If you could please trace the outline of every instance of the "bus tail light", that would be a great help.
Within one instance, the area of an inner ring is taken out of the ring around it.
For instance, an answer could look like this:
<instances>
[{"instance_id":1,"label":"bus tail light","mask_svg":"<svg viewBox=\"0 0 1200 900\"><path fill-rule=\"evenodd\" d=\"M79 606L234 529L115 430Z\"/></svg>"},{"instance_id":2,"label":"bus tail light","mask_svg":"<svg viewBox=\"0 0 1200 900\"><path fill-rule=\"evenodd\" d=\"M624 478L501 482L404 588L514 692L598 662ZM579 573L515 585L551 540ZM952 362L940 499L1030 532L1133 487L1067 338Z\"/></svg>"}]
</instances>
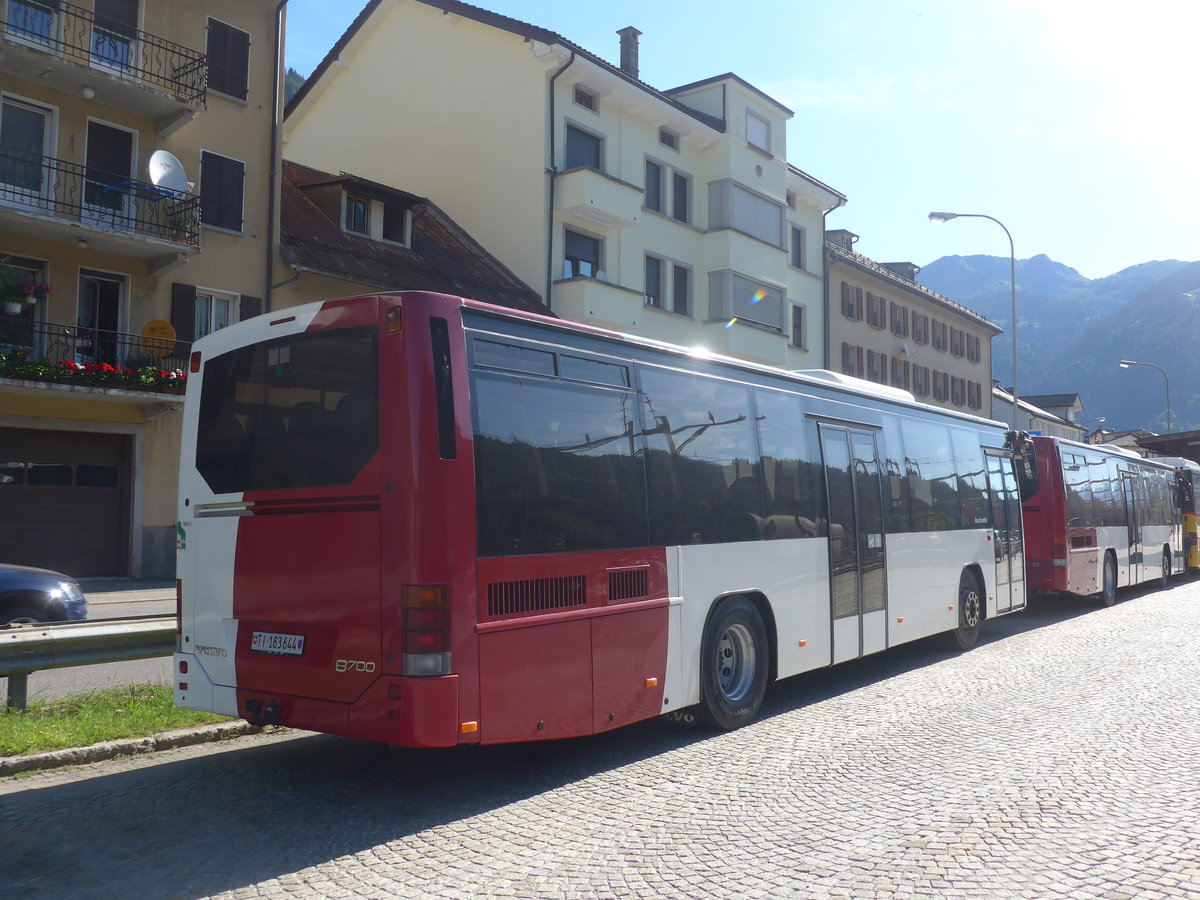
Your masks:
<instances>
[{"instance_id":1,"label":"bus tail light","mask_svg":"<svg viewBox=\"0 0 1200 900\"><path fill-rule=\"evenodd\" d=\"M189 371L192 375L199 372L201 368L201 351L193 351L190 357Z\"/></svg>"},{"instance_id":2,"label":"bus tail light","mask_svg":"<svg viewBox=\"0 0 1200 900\"><path fill-rule=\"evenodd\" d=\"M451 670L449 589L443 586L406 585L403 590L402 609L403 639L402 644L402 671L404 675L425 677L447 675Z\"/></svg>"}]
</instances>

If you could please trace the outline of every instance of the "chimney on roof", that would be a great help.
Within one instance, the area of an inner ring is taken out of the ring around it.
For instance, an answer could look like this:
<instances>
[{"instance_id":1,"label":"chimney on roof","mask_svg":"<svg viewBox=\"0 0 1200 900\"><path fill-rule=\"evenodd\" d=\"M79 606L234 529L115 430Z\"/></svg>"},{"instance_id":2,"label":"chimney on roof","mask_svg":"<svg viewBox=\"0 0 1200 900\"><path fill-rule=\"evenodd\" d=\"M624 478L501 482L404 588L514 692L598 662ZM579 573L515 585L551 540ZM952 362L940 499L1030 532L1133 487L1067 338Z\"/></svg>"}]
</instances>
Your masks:
<instances>
[{"instance_id":1,"label":"chimney on roof","mask_svg":"<svg viewBox=\"0 0 1200 900\"><path fill-rule=\"evenodd\" d=\"M636 80L639 76L639 46L638 37L643 33L631 25L616 32L620 37L620 70Z\"/></svg>"},{"instance_id":2,"label":"chimney on roof","mask_svg":"<svg viewBox=\"0 0 1200 900\"><path fill-rule=\"evenodd\" d=\"M853 252L853 248L859 237L859 236L844 229L834 229L826 231L826 240L834 244L845 251Z\"/></svg>"},{"instance_id":3,"label":"chimney on roof","mask_svg":"<svg viewBox=\"0 0 1200 900\"><path fill-rule=\"evenodd\" d=\"M915 282L921 267L916 265L911 262L893 262L889 263L882 263L883 266L906 279Z\"/></svg>"}]
</instances>

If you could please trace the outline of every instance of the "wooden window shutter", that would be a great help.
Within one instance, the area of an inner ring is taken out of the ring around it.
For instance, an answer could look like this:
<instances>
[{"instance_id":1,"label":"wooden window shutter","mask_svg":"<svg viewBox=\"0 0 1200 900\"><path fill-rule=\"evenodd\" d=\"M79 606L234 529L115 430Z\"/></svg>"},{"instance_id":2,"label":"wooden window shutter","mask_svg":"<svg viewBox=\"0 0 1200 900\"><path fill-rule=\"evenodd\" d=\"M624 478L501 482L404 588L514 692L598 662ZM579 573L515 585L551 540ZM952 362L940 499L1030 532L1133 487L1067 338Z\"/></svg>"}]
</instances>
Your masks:
<instances>
[{"instance_id":1,"label":"wooden window shutter","mask_svg":"<svg viewBox=\"0 0 1200 900\"><path fill-rule=\"evenodd\" d=\"M263 300L260 298L243 295L240 299L238 321L244 321L248 319L262 314Z\"/></svg>"},{"instance_id":2,"label":"wooden window shutter","mask_svg":"<svg viewBox=\"0 0 1200 900\"><path fill-rule=\"evenodd\" d=\"M250 35L246 32L209 17L207 46L208 66L208 88L244 101L248 96L248 70Z\"/></svg>"},{"instance_id":3,"label":"wooden window shutter","mask_svg":"<svg viewBox=\"0 0 1200 900\"><path fill-rule=\"evenodd\" d=\"M171 323L176 333L176 337L179 342L189 344L195 340L195 308L196 288L193 284L179 283L173 283L171 289Z\"/></svg>"},{"instance_id":4,"label":"wooden window shutter","mask_svg":"<svg viewBox=\"0 0 1200 900\"><path fill-rule=\"evenodd\" d=\"M239 161L208 152L201 152L201 220L203 224L238 232L242 230L243 199L245 176L245 165Z\"/></svg>"}]
</instances>

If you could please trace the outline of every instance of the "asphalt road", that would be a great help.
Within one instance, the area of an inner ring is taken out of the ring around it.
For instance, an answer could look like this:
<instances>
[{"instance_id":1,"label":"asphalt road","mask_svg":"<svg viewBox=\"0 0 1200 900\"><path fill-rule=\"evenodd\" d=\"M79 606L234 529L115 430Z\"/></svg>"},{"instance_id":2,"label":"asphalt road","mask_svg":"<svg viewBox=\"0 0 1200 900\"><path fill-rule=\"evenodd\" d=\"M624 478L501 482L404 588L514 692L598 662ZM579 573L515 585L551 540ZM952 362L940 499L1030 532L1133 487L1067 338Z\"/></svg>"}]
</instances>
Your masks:
<instances>
[{"instance_id":1,"label":"asphalt road","mask_svg":"<svg viewBox=\"0 0 1200 900\"><path fill-rule=\"evenodd\" d=\"M1108 610L1080 602L1039 602L1026 613L988 622L981 645L964 655L928 640L773 686L759 722L719 735L656 720L594 738L454 751L413 751L301 732L281 732L0 781L0 861L8 895L32 898L395 898L943 898L1085 898L1157 900L1200 895L1200 644L1200 581L1129 593Z\"/></svg>"}]
</instances>

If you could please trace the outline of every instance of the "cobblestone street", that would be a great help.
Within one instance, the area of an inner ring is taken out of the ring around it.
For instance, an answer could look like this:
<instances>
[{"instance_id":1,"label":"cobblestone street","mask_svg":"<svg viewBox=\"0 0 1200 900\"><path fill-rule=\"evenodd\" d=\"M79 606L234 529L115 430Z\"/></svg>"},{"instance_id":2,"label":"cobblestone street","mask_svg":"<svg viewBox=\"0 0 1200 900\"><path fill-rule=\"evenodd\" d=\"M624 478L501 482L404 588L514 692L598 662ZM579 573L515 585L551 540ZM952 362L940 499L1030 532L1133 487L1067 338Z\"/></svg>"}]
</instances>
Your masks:
<instances>
[{"instance_id":1,"label":"cobblestone street","mask_svg":"<svg viewBox=\"0 0 1200 900\"><path fill-rule=\"evenodd\" d=\"M1194 684L1200 668L1200 581L1166 589L1131 592L1109 610L1078 601L1038 601L1025 613L987 622L981 646L960 656L934 640L776 685L757 724L719 736L656 721L593 739L447 752L402 750L292 732L0 781L0 852L10 897L378 897L629 898L988 897L1154 898L1200 896L1200 701Z\"/></svg>"}]
</instances>

